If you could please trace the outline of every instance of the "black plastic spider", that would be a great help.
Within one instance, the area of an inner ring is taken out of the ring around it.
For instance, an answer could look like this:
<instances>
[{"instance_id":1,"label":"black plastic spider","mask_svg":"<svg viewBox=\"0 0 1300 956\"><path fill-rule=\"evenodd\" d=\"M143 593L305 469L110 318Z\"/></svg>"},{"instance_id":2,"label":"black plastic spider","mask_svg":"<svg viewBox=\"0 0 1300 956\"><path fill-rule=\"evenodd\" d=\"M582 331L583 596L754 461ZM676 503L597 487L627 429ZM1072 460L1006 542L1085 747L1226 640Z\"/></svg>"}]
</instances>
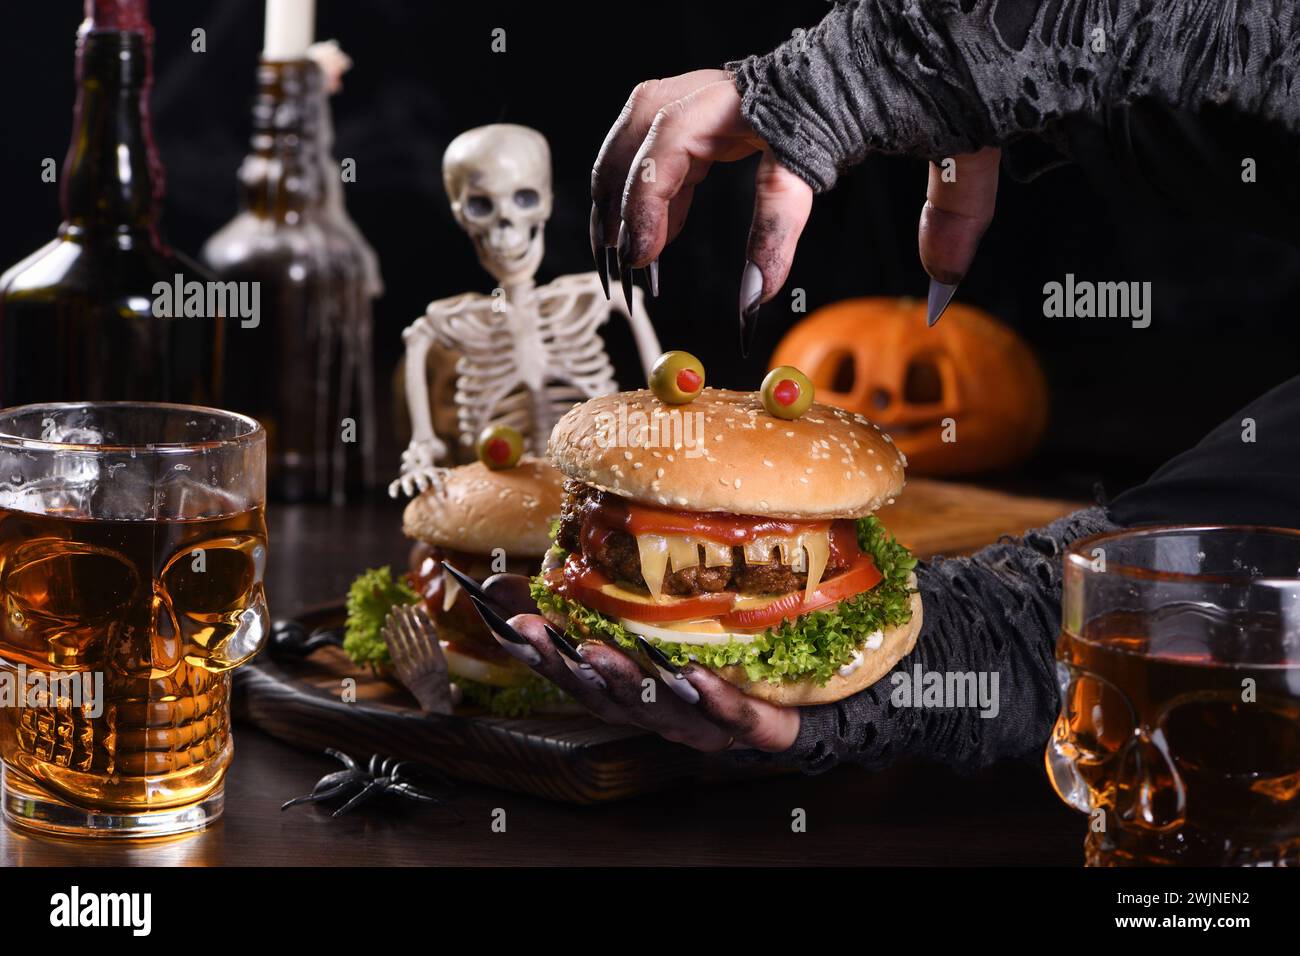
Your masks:
<instances>
[{"instance_id":1,"label":"black plastic spider","mask_svg":"<svg viewBox=\"0 0 1300 956\"><path fill-rule=\"evenodd\" d=\"M363 769L351 756L334 749L326 749L325 753L339 760L346 769L328 774L321 778L309 794L289 800L280 807L282 811L296 805L308 802L323 802L338 797L350 797L344 804L332 813L333 817L341 816L380 793L394 794L416 801L440 804L445 803L444 795L429 792L425 783L437 783L449 790L448 783L426 768L422 768L410 761L400 761L378 754L372 755L367 768Z\"/></svg>"}]
</instances>

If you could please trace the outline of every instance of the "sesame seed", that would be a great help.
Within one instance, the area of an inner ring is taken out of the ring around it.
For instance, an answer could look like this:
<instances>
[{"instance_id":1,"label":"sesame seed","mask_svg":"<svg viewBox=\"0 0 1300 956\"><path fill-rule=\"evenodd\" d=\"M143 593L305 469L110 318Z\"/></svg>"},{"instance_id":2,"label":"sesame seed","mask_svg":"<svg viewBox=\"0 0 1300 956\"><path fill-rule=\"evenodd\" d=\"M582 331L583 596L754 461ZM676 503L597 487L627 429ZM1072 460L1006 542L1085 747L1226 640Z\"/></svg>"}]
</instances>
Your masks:
<instances>
[{"instance_id":1,"label":"sesame seed","mask_svg":"<svg viewBox=\"0 0 1300 956\"><path fill-rule=\"evenodd\" d=\"M643 467L643 463L638 461L633 463L634 470L638 470Z\"/></svg>"},{"instance_id":2,"label":"sesame seed","mask_svg":"<svg viewBox=\"0 0 1300 956\"><path fill-rule=\"evenodd\" d=\"M809 479L805 476L800 476L799 481L802 483L807 484L809 483Z\"/></svg>"},{"instance_id":3,"label":"sesame seed","mask_svg":"<svg viewBox=\"0 0 1300 956\"><path fill-rule=\"evenodd\" d=\"M770 460L764 459L762 463L766 467L771 468L775 466Z\"/></svg>"},{"instance_id":4,"label":"sesame seed","mask_svg":"<svg viewBox=\"0 0 1300 956\"><path fill-rule=\"evenodd\" d=\"M807 467L806 469L805 467L805 474L810 474L815 470L811 467Z\"/></svg>"},{"instance_id":5,"label":"sesame seed","mask_svg":"<svg viewBox=\"0 0 1300 956\"><path fill-rule=\"evenodd\" d=\"M630 461L632 460L633 456L632 452L625 450L623 454L625 460Z\"/></svg>"},{"instance_id":6,"label":"sesame seed","mask_svg":"<svg viewBox=\"0 0 1300 956\"><path fill-rule=\"evenodd\" d=\"M785 433L786 437L790 438L794 437L795 432L788 430Z\"/></svg>"},{"instance_id":7,"label":"sesame seed","mask_svg":"<svg viewBox=\"0 0 1300 956\"><path fill-rule=\"evenodd\" d=\"M740 489L742 484L741 478L737 477L734 481L734 489Z\"/></svg>"},{"instance_id":8,"label":"sesame seed","mask_svg":"<svg viewBox=\"0 0 1300 956\"><path fill-rule=\"evenodd\" d=\"M656 470L656 478L663 478L665 474L665 469L661 467Z\"/></svg>"},{"instance_id":9,"label":"sesame seed","mask_svg":"<svg viewBox=\"0 0 1300 956\"><path fill-rule=\"evenodd\" d=\"M676 503L679 505L684 506L688 504L688 499L680 496L676 498Z\"/></svg>"},{"instance_id":10,"label":"sesame seed","mask_svg":"<svg viewBox=\"0 0 1300 956\"><path fill-rule=\"evenodd\" d=\"M880 472L884 470L882 465L878 464L875 467L877 472Z\"/></svg>"}]
</instances>

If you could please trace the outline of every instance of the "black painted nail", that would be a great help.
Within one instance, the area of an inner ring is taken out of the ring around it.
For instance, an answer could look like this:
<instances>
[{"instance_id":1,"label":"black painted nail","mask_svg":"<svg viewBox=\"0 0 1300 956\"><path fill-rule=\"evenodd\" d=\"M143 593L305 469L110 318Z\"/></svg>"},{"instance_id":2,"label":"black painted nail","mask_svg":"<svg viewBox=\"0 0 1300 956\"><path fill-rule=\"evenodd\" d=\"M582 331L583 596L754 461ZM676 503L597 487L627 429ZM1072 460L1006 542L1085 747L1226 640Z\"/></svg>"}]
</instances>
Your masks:
<instances>
[{"instance_id":1,"label":"black painted nail","mask_svg":"<svg viewBox=\"0 0 1300 956\"><path fill-rule=\"evenodd\" d=\"M490 599L479 583L451 565L444 561L442 565L444 571L452 576L470 596L485 601L490 601Z\"/></svg>"},{"instance_id":2,"label":"black painted nail","mask_svg":"<svg viewBox=\"0 0 1300 956\"><path fill-rule=\"evenodd\" d=\"M548 624L546 631L567 667L573 674L581 679L589 682L603 691L607 685L602 676L588 663L583 659L577 645L564 634Z\"/></svg>"},{"instance_id":3,"label":"black painted nail","mask_svg":"<svg viewBox=\"0 0 1300 956\"><path fill-rule=\"evenodd\" d=\"M594 266L597 274L601 281L605 297L609 300L609 283L604 252L604 239L603 220L599 206L593 201L590 215L589 230Z\"/></svg>"},{"instance_id":4,"label":"black painted nail","mask_svg":"<svg viewBox=\"0 0 1300 956\"><path fill-rule=\"evenodd\" d=\"M698 691L681 672L681 668L672 663L661 651L642 636L637 635L638 644L657 670L664 683L688 703L693 704L698 703L700 695Z\"/></svg>"},{"instance_id":5,"label":"black painted nail","mask_svg":"<svg viewBox=\"0 0 1300 956\"><path fill-rule=\"evenodd\" d=\"M602 286L608 301L610 298L610 291L611 277L617 274L615 260L615 251L613 247L606 246L604 249L604 267L600 271Z\"/></svg>"},{"instance_id":6,"label":"black painted nail","mask_svg":"<svg viewBox=\"0 0 1300 956\"><path fill-rule=\"evenodd\" d=\"M625 220L620 225L617 250L617 261L622 288L629 316L632 314L634 272L631 262L631 237Z\"/></svg>"},{"instance_id":7,"label":"black painted nail","mask_svg":"<svg viewBox=\"0 0 1300 956\"><path fill-rule=\"evenodd\" d=\"M930 282L927 305L927 326L934 326L944 312L951 301L958 286L958 283L946 284L932 278Z\"/></svg>"},{"instance_id":8,"label":"black painted nail","mask_svg":"<svg viewBox=\"0 0 1300 956\"><path fill-rule=\"evenodd\" d=\"M747 260L742 276L739 297L739 313L742 357L748 356L757 329L757 314L763 289L763 276L754 262Z\"/></svg>"},{"instance_id":9,"label":"black painted nail","mask_svg":"<svg viewBox=\"0 0 1300 956\"><path fill-rule=\"evenodd\" d=\"M649 279L651 294L656 299L659 295L659 260L657 256L649 265Z\"/></svg>"},{"instance_id":10,"label":"black painted nail","mask_svg":"<svg viewBox=\"0 0 1300 956\"><path fill-rule=\"evenodd\" d=\"M483 621L501 648L512 657L529 666L535 666L541 662L541 656L537 650L490 607L484 602L471 593L469 597Z\"/></svg>"}]
</instances>

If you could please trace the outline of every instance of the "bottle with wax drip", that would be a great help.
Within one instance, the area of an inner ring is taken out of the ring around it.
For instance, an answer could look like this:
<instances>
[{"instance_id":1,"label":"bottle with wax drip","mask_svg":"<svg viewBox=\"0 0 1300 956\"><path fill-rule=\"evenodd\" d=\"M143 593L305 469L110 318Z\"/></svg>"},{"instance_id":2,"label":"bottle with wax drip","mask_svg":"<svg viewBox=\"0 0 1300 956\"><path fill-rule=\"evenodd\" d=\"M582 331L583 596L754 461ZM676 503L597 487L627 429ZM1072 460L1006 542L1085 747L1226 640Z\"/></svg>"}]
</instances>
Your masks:
<instances>
[{"instance_id":1,"label":"bottle with wax drip","mask_svg":"<svg viewBox=\"0 0 1300 956\"><path fill-rule=\"evenodd\" d=\"M59 179L63 220L53 240L0 275L0 406L42 401L147 400L213 405L219 402L224 320L210 308L212 296L192 294L211 278L200 266L166 246L159 224L164 175L152 136L149 101L152 79L153 34L146 0L86 0L86 17L77 35L77 94L71 143ZM188 311L184 295L177 302L176 290L190 290Z\"/></svg>"},{"instance_id":2,"label":"bottle with wax drip","mask_svg":"<svg viewBox=\"0 0 1300 956\"><path fill-rule=\"evenodd\" d=\"M241 212L207 241L202 258L223 279L259 283L263 321L254 329L232 323L228 343L231 407L257 417L268 430L270 488L279 500L346 500L375 485L375 447L372 354L372 299L383 291L376 258L344 208L340 167L331 155L332 137L326 73L312 56L270 61L264 57L258 68L251 149L238 172ZM340 58L337 48L324 44L311 48L313 56Z\"/></svg>"}]
</instances>

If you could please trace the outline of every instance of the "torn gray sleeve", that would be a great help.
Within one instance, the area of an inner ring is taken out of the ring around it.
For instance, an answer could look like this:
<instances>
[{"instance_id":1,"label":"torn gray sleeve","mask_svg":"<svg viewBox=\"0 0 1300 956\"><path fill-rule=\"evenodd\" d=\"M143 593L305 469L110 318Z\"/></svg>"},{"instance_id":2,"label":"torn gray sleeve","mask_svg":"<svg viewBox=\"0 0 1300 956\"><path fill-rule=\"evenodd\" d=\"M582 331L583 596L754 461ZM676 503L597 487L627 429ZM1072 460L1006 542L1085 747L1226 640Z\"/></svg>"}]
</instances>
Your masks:
<instances>
[{"instance_id":1,"label":"torn gray sleeve","mask_svg":"<svg viewBox=\"0 0 1300 956\"><path fill-rule=\"evenodd\" d=\"M837 5L815 28L797 34L772 52L727 64L742 96L742 112L782 162L819 192L831 189L840 173L872 152L914 155L935 161L986 146L1006 146L1018 138L1047 133L1061 121L1150 97L1173 108L1193 111L1207 104L1232 107L1295 132L1300 128L1300 12L1287 0L855 0Z\"/></svg>"},{"instance_id":2,"label":"torn gray sleeve","mask_svg":"<svg viewBox=\"0 0 1300 956\"><path fill-rule=\"evenodd\" d=\"M1116 527L1100 507L1078 511L1016 539L1006 539L967 558L940 559L918 566L917 575L923 603L923 625L914 650L873 686L836 703L802 708L800 732L792 748L778 755L737 754L741 760L797 767L807 772L820 772L846 760L879 770L902 756L930 759L961 769L976 769L1002 758L1040 754L1060 707L1055 668L1055 645L1059 629L1063 553L1075 540ZM917 706L917 673L972 674L996 695L975 706Z\"/></svg>"}]
</instances>

